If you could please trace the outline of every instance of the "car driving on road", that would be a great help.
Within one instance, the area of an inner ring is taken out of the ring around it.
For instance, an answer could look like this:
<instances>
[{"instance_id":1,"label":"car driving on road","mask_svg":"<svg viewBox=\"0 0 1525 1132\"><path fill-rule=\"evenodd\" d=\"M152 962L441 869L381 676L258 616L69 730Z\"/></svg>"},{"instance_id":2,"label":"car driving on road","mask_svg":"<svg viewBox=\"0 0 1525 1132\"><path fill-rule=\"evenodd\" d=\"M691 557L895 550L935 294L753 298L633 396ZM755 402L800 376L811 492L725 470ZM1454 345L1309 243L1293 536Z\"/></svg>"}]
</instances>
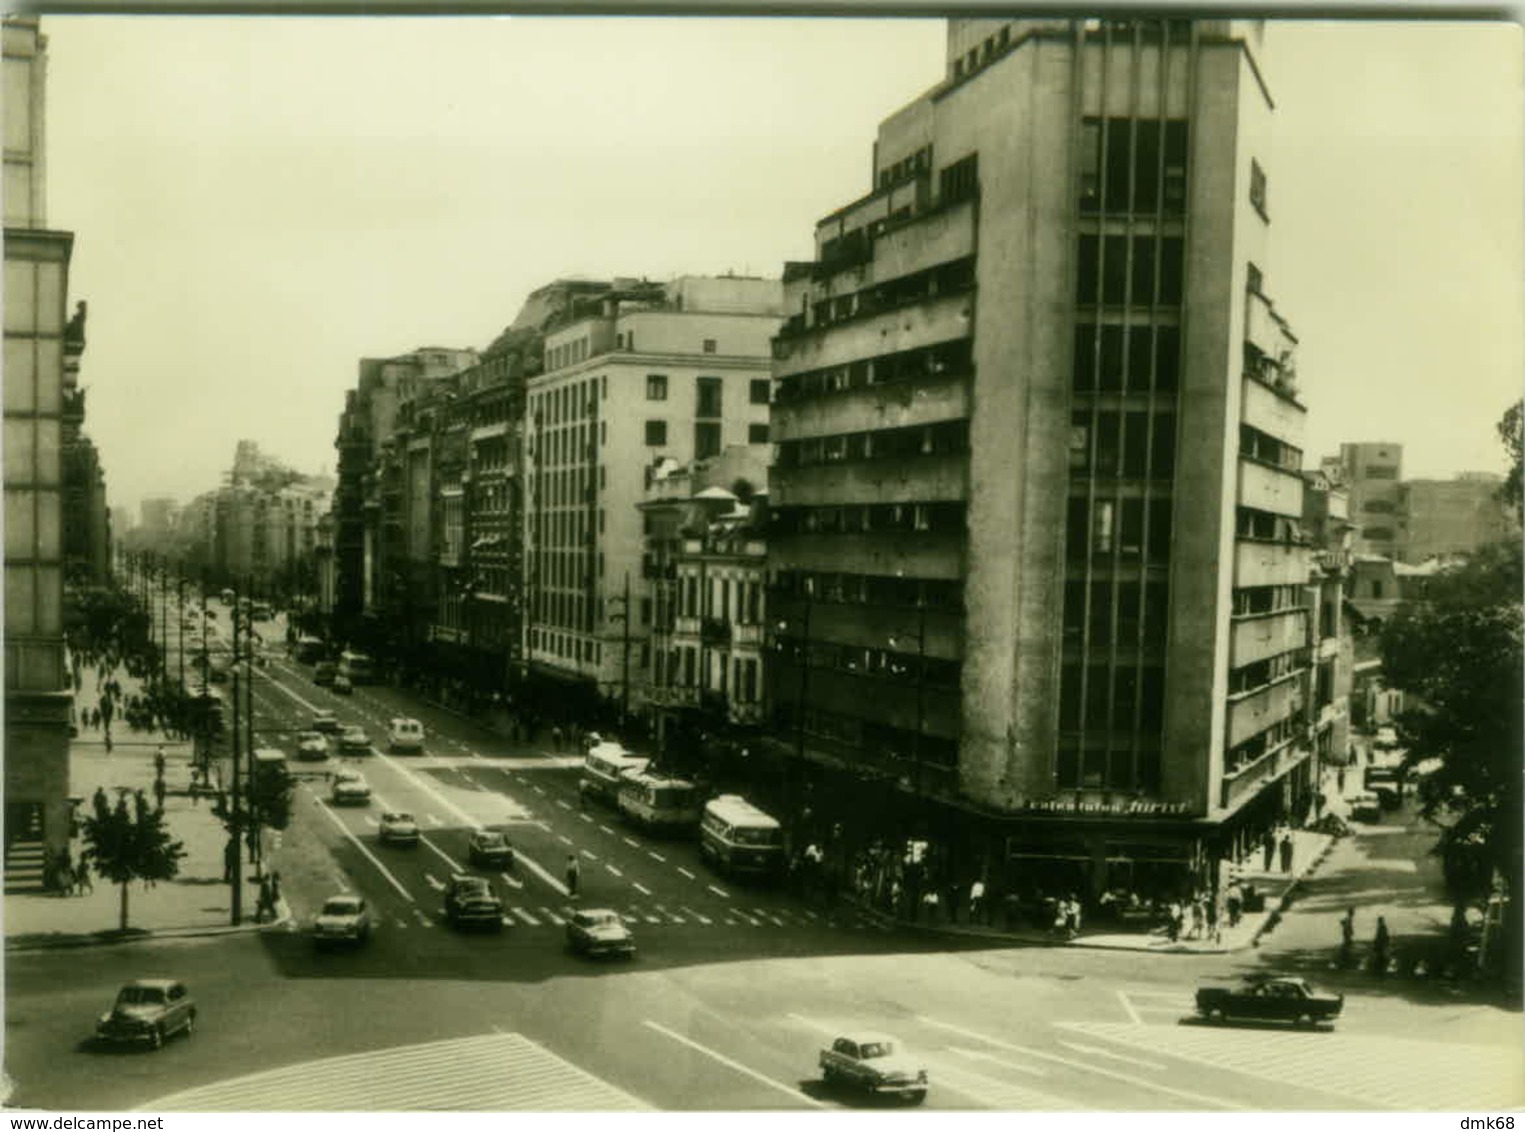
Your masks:
<instances>
[{"instance_id":1,"label":"car driving on road","mask_svg":"<svg viewBox=\"0 0 1525 1132\"><path fill-rule=\"evenodd\" d=\"M499 932L504 928L503 905L485 878L467 875L453 875L445 894L444 915L449 926L457 928L472 926L489 928Z\"/></svg>"},{"instance_id":2,"label":"car driving on road","mask_svg":"<svg viewBox=\"0 0 1525 1132\"><path fill-rule=\"evenodd\" d=\"M1265 1021L1281 1021L1308 1027L1331 1021L1342 1012L1344 995L1322 992L1302 977L1252 974L1231 986L1208 986L1197 989L1195 998L1198 1014L1211 1022L1238 1019Z\"/></svg>"},{"instance_id":3,"label":"car driving on road","mask_svg":"<svg viewBox=\"0 0 1525 1132\"><path fill-rule=\"evenodd\" d=\"M633 934L620 915L611 909L583 909L575 912L567 922L565 931L568 945L573 952L586 956L615 955L628 958L634 955L635 943Z\"/></svg>"},{"instance_id":4,"label":"car driving on road","mask_svg":"<svg viewBox=\"0 0 1525 1132\"><path fill-rule=\"evenodd\" d=\"M361 727L357 725L351 725L343 728L339 740L339 747L341 754L355 755L360 754L369 754L371 750L371 744L367 732Z\"/></svg>"},{"instance_id":5,"label":"car driving on road","mask_svg":"<svg viewBox=\"0 0 1525 1132\"><path fill-rule=\"evenodd\" d=\"M296 755L297 761L325 761L328 756L328 743L323 734L311 730L298 733L297 740Z\"/></svg>"},{"instance_id":6,"label":"car driving on road","mask_svg":"<svg viewBox=\"0 0 1525 1132\"><path fill-rule=\"evenodd\" d=\"M381 816L379 825L378 840L383 844L411 845L415 846L419 843L420 833L417 823L412 814L398 811L388 811Z\"/></svg>"},{"instance_id":7,"label":"car driving on road","mask_svg":"<svg viewBox=\"0 0 1525 1132\"><path fill-rule=\"evenodd\" d=\"M406 751L413 752L421 752L424 747L424 728L417 719L401 718L391 719L388 732L388 744L390 750L398 752Z\"/></svg>"},{"instance_id":8,"label":"car driving on road","mask_svg":"<svg viewBox=\"0 0 1525 1132\"><path fill-rule=\"evenodd\" d=\"M369 805L371 797L371 788L359 772L351 770L341 770L334 775L331 790L331 802L335 805Z\"/></svg>"},{"instance_id":9,"label":"car driving on road","mask_svg":"<svg viewBox=\"0 0 1525 1132\"><path fill-rule=\"evenodd\" d=\"M363 944L368 940L372 927L371 913L363 897L346 892L328 898L314 920L313 935L315 943L319 946L340 943Z\"/></svg>"},{"instance_id":10,"label":"car driving on road","mask_svg":"<svg viewBox=\"0 0 1525 1132\"><path fill-rule=\"evenodd\" d=\"M496 830L477 830L472 833L468 843L468 854L471 865L502 869L512 867L514 863L514 849L505 834Z\"/></svg>"},{"instance_id":11,"label":"car driving on road","mask_svg":"<svg viewBox=\"0 0 1525 1132\"><path fill-rule=\"evenodd\" d=\"M875 1096L895 1096L917 1104L924 1100L928 1086L928 1072L919 1062L907 1056L897 1039L879 1033L856 1033L837 1037L831 1046L820 1051L818 1060L825 1084L853 1088Z\"/></svg>"},{"instance_id":12,"label":"car driving on road","mask_svg":"<svg viewBox=\"0 0 1525 1132\"><path fill-rule=\"evenodd\" d=\"M311 724L313 730L324 733L337 733L341 728L334 711L327 709L322 709L314 712Z\"/></svg>"},{"instance_id":13,"label":"car driving on road","mask_svg":"<svg viewBox=\"0 0 1525 1132\"><path fill-rule=\"evenodd\" d=\"M145 1042L157 1050L167 1038L178 1032L192 1033L196 1019L196 1005L184 983L167 978L146 978L131 981L121 988L111 1010L99 1016L96 1026L96 1038L103 1042Z\"/></svg>"}]
</instances>

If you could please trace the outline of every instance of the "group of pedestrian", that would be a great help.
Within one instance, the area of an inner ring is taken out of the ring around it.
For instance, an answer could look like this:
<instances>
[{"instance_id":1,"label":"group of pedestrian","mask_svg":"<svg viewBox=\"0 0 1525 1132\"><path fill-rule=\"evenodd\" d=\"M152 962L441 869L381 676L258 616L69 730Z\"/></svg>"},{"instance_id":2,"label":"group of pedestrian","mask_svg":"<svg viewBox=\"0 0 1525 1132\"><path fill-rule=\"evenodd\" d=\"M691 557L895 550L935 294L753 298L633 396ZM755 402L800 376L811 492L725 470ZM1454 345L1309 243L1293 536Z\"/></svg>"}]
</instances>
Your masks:
<instances>
[{"instance_id":1,"label":"group of pedestrian","mask_svg":"<svg viewBox=\"0 0 1525 1132\"><path fill-rule=\"evenodd\" d=\"M69 848L65 846L58 853L49 867L46 883L50 889L62 896L82 896L87 892L93 892L93 883L90 873L88 851L82 853L77 863L72 858Z\"/></svg>"},{"instance_id":2,"label":"group of pedestrian","mask_svg":"<svg viewBox=\"0 0 1525 1132\"><path fill-rule=\"evenodd\" d=\"M1391 963L1391 935L1384 916L1377 916L1369 956L1369 970L1381 979L1388 974ZM1356 909L1350 906L1340 921L1341 940L1338 965L1342 969L1349 969L1355 965Z\"/></svg>"}]
</instances>

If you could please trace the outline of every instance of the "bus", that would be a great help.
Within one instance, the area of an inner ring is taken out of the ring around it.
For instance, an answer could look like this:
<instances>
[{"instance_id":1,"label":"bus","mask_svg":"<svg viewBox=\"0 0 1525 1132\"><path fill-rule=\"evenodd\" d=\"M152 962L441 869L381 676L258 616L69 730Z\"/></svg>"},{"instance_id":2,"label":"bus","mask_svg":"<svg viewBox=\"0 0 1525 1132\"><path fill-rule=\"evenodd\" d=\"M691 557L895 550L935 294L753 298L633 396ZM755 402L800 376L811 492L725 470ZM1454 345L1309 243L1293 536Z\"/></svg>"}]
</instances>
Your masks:
<instances>
[{"instance_id":1,"label":"bus","mask_svg":"<svg viewBox=\"0 0 1525 1132\"><path fill-rule=\"evenodd\" d=\"M643 772L649 764L649 760L635 755L615 742L603 742L589 749L578 786L584 795L594 797L613 805L617 805L618 793L624 775Z\"/></svg>"},{"instance_id":2,"label":"bus","mask_svg":"<svg viewBox=\"0 0 1525 1132\"><path fill-rule=\"evenodd\" d=\"M670 833L687 833L698 828L702 812L698 788L691 782L641 771L625 775L619 784L617 803L622 818L646 830Z\"/></svg>"},{"instance_id":3,"label":"bus","mask_svg":"<svg viewBox=\"0 0 1525 1132\"><path fill-rule=\"evenodd\" d=\"M701 854L711 866L724 873L773 877L781 873L783 865L782 829L778 821L737 795L719 795L705 805L700 825Z\"/></svg>"},{"instance_id":4,"label":"bus","mask_svg":"<svg viewBox=\"0 0 1525 1132\"><path fill-rule=\"evenodd\" d=\"M362 652L346 650L340 656L337 673L346 677L353 686L375 683L377 678L375 661L367 654Z\"/></svg>"}]
</instances>

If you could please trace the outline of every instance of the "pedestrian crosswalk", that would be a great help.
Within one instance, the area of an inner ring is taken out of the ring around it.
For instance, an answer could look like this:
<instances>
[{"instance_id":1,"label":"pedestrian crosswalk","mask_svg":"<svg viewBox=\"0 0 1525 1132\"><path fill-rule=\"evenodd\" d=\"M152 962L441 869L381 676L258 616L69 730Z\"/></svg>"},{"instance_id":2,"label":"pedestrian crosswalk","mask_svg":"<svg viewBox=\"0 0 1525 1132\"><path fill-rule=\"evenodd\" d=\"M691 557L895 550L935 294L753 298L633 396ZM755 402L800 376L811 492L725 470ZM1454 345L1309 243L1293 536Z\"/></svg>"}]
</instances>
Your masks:
<instances>
[{"instance_id":1,"label":"pedestrian crosswalk","mask_svg":"<svg viewBox=\"0 0 1525 1132\"><path fill-rule=\"evenodd\" d=\"M554 1054L521 1034L492 1033L361 1053L301 1063L187 1090L154 1100L139 1111L198 1112L289 1111L652 1111L652 1106Z\"/></svg>"},{"instance_id":2,"label":"pedestrian crosswalk","mask_svg":"<svg viewBox=\"0 0 1525 1132\"><path fill-rule=\"evenodd\" d=\"M768 930L779 928L829 929L892 932L894 925L849 912L831 915L802 910L749 908L711 908L707 914L686 906L632 904L613 906L631 927L640 929L695 926L709 928L729 927ZM526 905L505 905L505 924L517 928L563 928L573 911L570 906ZM393 927L405 930L412 926L434 926L434 921L420 915L418 925L410 924L406 918L393 917Z\"/></svg>"},{"instance_id":3,"label":"pedestrian crosswalk","mask_svg":"<svg viewBox=\"0 0 1525 1132\"><path fill-rule=\"evenodd\" d=\"M1407 1111L1466 1111L1516 1109L1525 1104L1525 1066L1516 1047L1467 1045L1336 1031L1328 1033L1190 1025L1073 1022L1062 1024L1065 1029L1127 1049L1146 1052L1150 1058L1175 1058L1285 1084L1291 1090L1314 1092L1327 1099L1330 1108Z\"/></svg>"}]
</instances>

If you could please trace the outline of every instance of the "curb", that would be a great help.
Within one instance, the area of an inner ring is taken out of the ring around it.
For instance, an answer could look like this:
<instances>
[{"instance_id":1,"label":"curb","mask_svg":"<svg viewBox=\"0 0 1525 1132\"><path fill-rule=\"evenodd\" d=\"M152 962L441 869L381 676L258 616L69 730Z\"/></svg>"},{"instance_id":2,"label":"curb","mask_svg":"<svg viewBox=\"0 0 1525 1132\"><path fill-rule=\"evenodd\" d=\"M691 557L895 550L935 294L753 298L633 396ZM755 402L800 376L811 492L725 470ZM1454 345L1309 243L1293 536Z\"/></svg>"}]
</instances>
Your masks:
<instances>
[{"instance_id":1,"label":"curb","mask_svg":"<svg viewBox=\"0 0 1525 1132\"><path fill-rule=\"evenodd\" d=\"M1309 865L1291 881L1279 898L1275 909L1263 922L1261 926L1254 934L1248 946L1258 947L1261 937L1273 930L1289 910L1298 887L1303 881L1316 873L1330 854L1339 839L1331 836L1324 847Z\"/></svg>"},{"instance_id":2,"label":"curb","mask_svg":"<svg viewBox=\"0 0 1525 1132\"><path fill-rule=\"evenodd\" d=\"M295 931L295 918L289 915L268 923L252 923L199 927L129 930L127 934L120 934L114 930L92 933L53 933L43 937L29 936L5 940L5 954L12 954L147 942L162 940L227 936L269 931Z\"/></svg>"}]
</instances>

